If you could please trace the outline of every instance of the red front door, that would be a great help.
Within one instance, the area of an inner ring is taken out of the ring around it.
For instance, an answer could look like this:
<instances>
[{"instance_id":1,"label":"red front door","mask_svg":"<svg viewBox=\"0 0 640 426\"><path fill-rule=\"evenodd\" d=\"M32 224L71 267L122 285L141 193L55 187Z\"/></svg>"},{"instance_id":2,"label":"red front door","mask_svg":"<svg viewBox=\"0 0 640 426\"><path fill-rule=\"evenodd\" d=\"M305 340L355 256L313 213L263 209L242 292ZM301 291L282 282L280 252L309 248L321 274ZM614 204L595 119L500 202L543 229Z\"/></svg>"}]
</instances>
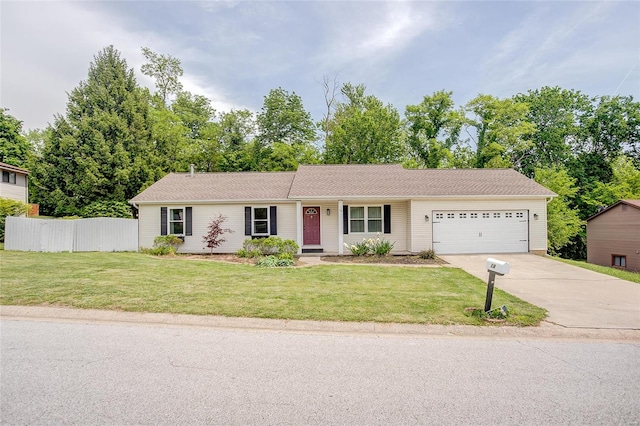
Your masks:
<instances>
[{"instance_id":1,"label":"red front door","mask_svg":"<svg viewBox=\"0 0 640 426\"><path fill-rule=\"evenodd\" d=\"M320 207L303 207L303 245L320 245Z\"/></svg>"}]
</instances>

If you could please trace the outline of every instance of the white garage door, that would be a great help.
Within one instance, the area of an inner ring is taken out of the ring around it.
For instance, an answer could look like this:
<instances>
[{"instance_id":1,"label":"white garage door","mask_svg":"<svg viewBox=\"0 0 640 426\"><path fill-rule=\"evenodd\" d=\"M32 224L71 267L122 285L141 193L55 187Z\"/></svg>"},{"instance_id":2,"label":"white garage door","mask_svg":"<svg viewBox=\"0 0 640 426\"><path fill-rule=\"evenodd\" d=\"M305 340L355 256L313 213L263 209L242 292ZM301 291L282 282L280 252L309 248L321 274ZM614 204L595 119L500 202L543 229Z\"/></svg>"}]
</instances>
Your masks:
<instances>
[{"instance_id":1,"label":"white garage door","mask_svg":"<svg viewBox=\"0 0 640 426\"><path fill-rule=\"evenodd\" d=\"M524 210L510 211L433 211L433 249L437 254L506 253L528 252L528 211Z\"/></svg>"}]
</instances>

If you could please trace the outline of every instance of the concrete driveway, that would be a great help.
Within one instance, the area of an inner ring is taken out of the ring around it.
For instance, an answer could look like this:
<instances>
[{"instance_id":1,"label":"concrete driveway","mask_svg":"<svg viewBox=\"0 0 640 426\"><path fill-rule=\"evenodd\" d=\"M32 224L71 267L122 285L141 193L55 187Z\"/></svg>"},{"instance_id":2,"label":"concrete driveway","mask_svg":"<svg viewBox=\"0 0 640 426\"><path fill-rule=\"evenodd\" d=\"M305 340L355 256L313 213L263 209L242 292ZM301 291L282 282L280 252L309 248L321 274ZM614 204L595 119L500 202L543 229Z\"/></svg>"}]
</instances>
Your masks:
<instances>
[{"instance_id":1,"label":"concrete driveway","mask_svg":"<svg viewBox=\"0 0 640 426\"><path fill-rule=\"evenodd\" d=\"M511 267L510 274L496 277L496 287L531 303L549 310L547 321L569 327L631 329L640 329L640 284L619 279L567 264L548 258L531 254L495 254L491 255L444 255L440 257L452 265L460 268L486 282L488 277L485 265L486 258L491 257L509 262Z\"/></svg>"}]
</instances>

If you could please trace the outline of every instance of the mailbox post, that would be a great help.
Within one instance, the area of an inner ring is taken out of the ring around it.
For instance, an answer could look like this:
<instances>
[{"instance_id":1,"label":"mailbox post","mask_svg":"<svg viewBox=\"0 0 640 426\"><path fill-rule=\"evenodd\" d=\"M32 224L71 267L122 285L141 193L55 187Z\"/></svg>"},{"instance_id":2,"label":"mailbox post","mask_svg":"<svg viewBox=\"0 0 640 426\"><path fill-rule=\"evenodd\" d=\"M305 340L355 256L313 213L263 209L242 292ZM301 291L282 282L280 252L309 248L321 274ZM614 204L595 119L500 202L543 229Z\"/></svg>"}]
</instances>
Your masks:
<instances>
[{"instance_id":1,"label":"mailbox post","mask_svg":"<svg viewBox=\"0 0 640 426\"><path fill-rule=\"evenodd\" d=\"M509 263L492 258L488 258L486 261L486 266L489 273L488 285L484 310L485 312L489 312L491 308L493 292L495 281L495 276L498 275L502 276L509 273L510 269Z\"/></svg>"}]
</instances>

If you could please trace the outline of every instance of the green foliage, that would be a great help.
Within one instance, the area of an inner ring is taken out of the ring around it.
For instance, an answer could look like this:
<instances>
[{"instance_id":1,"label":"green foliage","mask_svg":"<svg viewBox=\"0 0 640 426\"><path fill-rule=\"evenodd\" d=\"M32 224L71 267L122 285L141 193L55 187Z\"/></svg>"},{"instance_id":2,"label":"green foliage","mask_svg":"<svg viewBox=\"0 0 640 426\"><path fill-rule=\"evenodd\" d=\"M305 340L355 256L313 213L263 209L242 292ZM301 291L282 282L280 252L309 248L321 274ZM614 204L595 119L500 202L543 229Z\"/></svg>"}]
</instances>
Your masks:
<instances>
[{"instance_id":1,"label":"green foliage","mask_svg":"<svg viewBox=\"0 0 640 426\"><path fill-rule=\"evenodd\" d=\"M22 134L22 122L14 117L7 113L8 109L0 108L0 161L18 167L27 167L27 161L33 149L28 141Z\"/></svg>"},{"instance_id":2,"label":"green foliage","mask_svg":"<svg viewBox=\"0 0 640 426\"><path fill-rule=\"evenodd\" d=\"M81 209L81 216L86 218L97 217L126 218L132 218L131 206L127 203L119 201L97 201L88 205Z\"/></svg>"},{"instance_id":3,"label":"green foliage","mask_svg":"<svg viewBox=\"0 0 640 426\"><path fill-rule=\"evenodd\" d=\"M363 238L362 242L358 242L353 244L344 243L345 248L349 249L354 256L362 256L370 254L381 256L385 256L389 254L395 245L384 238L380 238L379 234L374 238Z\"/></svg>"},{"instance_id":4,"label":"green foliage","mask_svg":"<svg viewBox=\"0 0 640 426\"><path fill-rule=\"evenodd\" d=\"M568 175L567 170L554 167L549 169L535 169L535 181L559 195L547 204L548 244L550 252L555 253L575 236L579 234L584 223L580 218L577 210L573 209L569 206L569 200L578 192L575 186L576 180Z\"/></svg>"},{"instance_id":5,"label":"green foliage","mask_svg":"<svg viewBox=\"0 0 640 426\"><path fill-rule=\"evenodd\" d=\"M532 145L529 152L522 162L522 172L529 176L533 175L535 168L561 167L572 156L571 140L579 140L580 129L579 120L591 103L589 98L578 91L563 89L559 87L545 87L536 90L530 90L525 94L516 95L514 99L518 102L528 104L528 110L527 119L536 126L536 131L531 134L530 138Z\"/></svg>"},{"instance_id":6,"label":"green foliage","mask_svg":"<svg viewBox=\"0 0 640 426\"><path fill-rule=\"evenodd\" d=\"M160 256L167 255L172 255L176 254L178 247L184 242L183 239L174 235L168 235L164 236L158 236L154 238L154 245L152 249L146 248L141 250L143 253Z\"/></svg>"},{"instance_id":7,"label":"green foliage","mask_svg":"<svg viewBox=\"0 0 640 426\"><path fill-rule=\"evenodd\" d=\"M146 47L142 47L142 52L148 62L141 66L142 73L155 79L158 91L164 105L166 105L168 95L177 93L182 89L182 85L179 81L179 77L183 76L183 71L180 60L169 55L157 54Z\"/></svg>"},{"instance_id":8,"label":"green foliage","mask_svg":"<svg viewBox=\"0 0 640 426\"><path fill-rule=\"evenodd\" d=\"M388 240L377 237L377 238L373 240L371 247L372 254L379 256L385 256L389 254L395 245Z\"/></svg>"},{"instance_id":9,"label":"green foliage","mask_svg":"<svg viewBox=\"0 0 640 426\"><path fill-rule=\"evenodd\" d=\"M390 104L384 105L382 101L371 95L365 96L365 85L354 86L347 82L342 88L343 101L337 104L335 113L331 121L326 124L328 132L324 155L326 163L339 164L397 163L404 158L405 148L402 140L401 123L398 111Z\"/></svg>"},{"instance_id":10,"label":"green foliage","mask_svg":"<svg viewBox=\"0 0 640 426\"><path fill-rule=\"evenodd\" d=\"M418 253L418 256L422 259L436 259L436 255L434 251L435 250L430 249L428 250L424 250Z\"/></svg>"},{"instance_id":11,"label":"green foliage","mask_svg":"<svg viewBox=\"0 0 640 426\"><path fill-rule=\"evenodd\" d=\"M295 262L291 259L283 257L272 255L259 258L256 264L257 267L285 267L294 266Z\"/></svg>"},{"instance_id":12,"label":"green foliage","mask_svg":"<svg viewBox=\"0 0 640 426\"><path fill-rule=\"evenodd\" d=\"M370 253L370 247L366 239L365 240L364 238L362 242L358 242L350 245L348 243L344 243L345 248L349 249L354 256L362 256L366 255Z\"/></svg>"},{"instance_id":13,"label":"green foliage","mask_svg":"<svg viewBox=\"0 0 640 426\"><path fill-rule=\"evenodd\" d=\"M28 211L28 205L25 203L20 201L9 199L4 198L0 198L0 242L4 242L5 232L5 224L7 216L19 216L26 215Z\"/></svg>"},{"instance_id":14,"label":"green foliage","mask_svg":"<svg viewBox=\"0 0 640 426\"><path fill-rule=\"evenodd\" d=\"M156 156L151 136L148 97L137 85L133 72L117 50L110 46L98 53L89 67L88 78L70 92L65 116L57 116L45 142L41 156L32 172L31 181L39 190L33 192L35 202L39 203L43 214L57 216L77 214L86 206L96 201L111 200L125 202L137 194L143 188L157 180L163 173L156 168Z\"/></svg>"},{"instance_id":15,"label":"green foliage","mask_svg":"<svg viewBox=\"0 0 640 426\"><path fill-rule=\"evenodd\" d=\"M637 169L629 158L625 156L620 156L611 163L612 171L612 178L608 183L596 182L592 190L583 197L587 204L596 208L611 205L622 199L640 199L640 170Z\"/></svg>"},{"instance_id":16,"label":"green foliage","mask_svg":"<svg viewBox=\"0 0 640 426\"><path fill-rule=\"evenodd\" d=\"M280 87L270 91L268 95L264 97L264 103L261 111L257 117L257 121L259 132L258 138L263 146L269 146L277 142L279 142L289 145L307 145L315 141L316 137L315 125L311 117L310 113L305 110L301 98L295 92L290 93Z\"/></svg>"},{"instance_id":17,"label":"green foliage","mask_svg":"<svg viewBox=\"0 0 640 426\"><path fill-rule=\"evenodd\" d=\"M483 308L468 308L464 311L467 316L474 317L480 319L493 319L506 320L510 315L509 311L506 306L503 305L502 307L492 309L486 313Z\"/></svg>"},{"instance_id":18,"label":"green foliage","mask_svg":"<svg viewBox=\"0 0 640 426\"><path fill-rule=\"evenodd\" d=\"M407 106L405 112L408 129L408 144L412 154L422 167L437 168L451 162L451 148L459 144L462 126L465 121L463 112L455 110L451 92L439 91L430 96L425 96L420 104Z\"/></svg>"},{"instance_id":19,"label":"green foliage","mask_svg":"<svg viewBox=\"0 0 640 426\"><path fill-rule=\"evenodd\" d=\"M295 241L287 239L287 240L277 237L267 237L269 238L247 239L243 242L243 249L238 252L238 256L252 258L256 257L274 255L278 256L283 255L287 255L284 257L291 257L298 252L299 247Z\"/></svg>"},{"instance_id":20,"label":"green foliage","mask_svg":"<svg viewBox=\"0 0 640 426\"><path fill-rule=\"evenodd\" d=\"M530 135L535 131L535 125L528 120L529 106L525 103L519 103L511 99L499 99L490 95L479 95L466 105L466 110L474 116L469 121L470 126L475 128L477 136L477 152L476 167L519 167L532 145L529 139Z\"/></svg>"}]
</instances>

